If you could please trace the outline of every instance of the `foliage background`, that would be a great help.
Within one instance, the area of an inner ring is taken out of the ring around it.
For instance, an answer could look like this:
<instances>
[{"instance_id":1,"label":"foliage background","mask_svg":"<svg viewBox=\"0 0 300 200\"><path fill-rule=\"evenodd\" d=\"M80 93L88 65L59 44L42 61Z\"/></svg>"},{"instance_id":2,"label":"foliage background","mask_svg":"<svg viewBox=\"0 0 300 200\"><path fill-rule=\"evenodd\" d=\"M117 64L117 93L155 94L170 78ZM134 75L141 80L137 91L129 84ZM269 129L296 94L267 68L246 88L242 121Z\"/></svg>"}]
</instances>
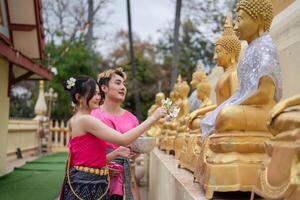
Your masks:
<instances>
[{"instance_id":1,"label":"foliage background","mask_svg":"<svg viewBox=\"0 0 300 200\"><path fill-rule=\"evenodd\" d=\"M92 34L94 26L101 27L107 22L99 14L103 13L112 0L43 0L44 23L46 35L46 55L42 63L46 66L57 71L52 81L46 83L46 92L51 86L58 94L58 98L52 109L52 118L66 121L72 113L71 100L68 93L64 91L61 82L71 76L83 74L89 75L95 78L100 71L113 67L123 67L128 76L127 86L129 91L123 106L134 113L134 101L131 81L132 77L129 55L128 34L126 30L122 30L108 34L113 38L111 52L101 52L95 47L96 42L107 40L104 34L96 37ZM179 72L185 80L190 81L198 61L201 59L208 74L214 66L213 56L214 42L222 33L225 16L229 13L233 13L236 0L217 0L213 1L201 0L183 0L179 43ZM154 102L155 94L160 90L168 96L171 89L169 85L172 59L173 33L174 22L168 24L159 30L159 37L158 41L146 40L141 40L137 33L133 34L138 85L140 89L141 107L143 118L147 116L147 111ZM38 82L25 81L13 87L11 98L10 117L32 118L34 114L34 107L38 92ZM94 3L92 8L90 2Z\"/></svg>"}]
</instances>

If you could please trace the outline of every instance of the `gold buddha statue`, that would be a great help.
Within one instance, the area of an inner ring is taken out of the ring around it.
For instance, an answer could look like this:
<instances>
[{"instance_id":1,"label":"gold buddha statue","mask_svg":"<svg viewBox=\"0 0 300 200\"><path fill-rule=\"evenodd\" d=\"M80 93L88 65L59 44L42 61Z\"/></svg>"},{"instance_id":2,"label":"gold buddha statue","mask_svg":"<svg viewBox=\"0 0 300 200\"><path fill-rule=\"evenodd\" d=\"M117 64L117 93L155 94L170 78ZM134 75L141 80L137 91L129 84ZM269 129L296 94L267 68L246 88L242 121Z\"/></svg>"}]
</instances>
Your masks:
<instances>
[{"instance_id":1,"label":"gold buddha statue","mask_svg":"<svg viewBox=\"0 0 300 200\"><path fill-rule=\"evenodd\" d=\"M179 167L182 167L194 172L196 167L195 163L196 163L197 156L199 156L200 150L201 149L198 143L201 139L200 138L200 133L199 135L200 129L199 125L200 123L201 117L200 115L194 115L195 112L199 112L197 110L193 112L186 118L188 119L187 124L190 128L194 128L191 130L189 130L189 134L185 134L185 141L183 144L179 158ZM209 97L210 97L211 91L211 85L206 81L202 82L200 82L197 87L197 96L198 98L202 103L199 109L199 110L203 109L212 105L212 102ZM196 116L196 120L192 117ZM194 119L190 120L191 116L192 118ZM195 130L194 127L198 127Z\"/></svg>"},{"instance_id":2,"label":"gold buddha statue","mask_svg":"<svg viewBox=\"0 0 300 200\"><path fill-rule=\"evenodd\" d=\"M161 134L161 130L164 119L160 119L157 123L152 126L146 133L146 135L152 137L156 137L160 135ZM162 100L166 98L165 97L164 93L160 92L156 94L155 99L155 104L152 105L148 111L148 116L150 116L157 108L162 106Z\"/></svg>"},{"instance_id":3,"label":"gold buddha statue","mask_svg":"<svg viewBox=\"0 0 300 200\"><path fill-rule=\"evenodd\" d=\"M196 87L197 89L197 84L203 81L207 81L207 77L205 72L203 69L201 60L199 60L197 65L197 69L192 75L192 79L190 83L191 87L194 91L191 94L189 98L189 112L193 112L195 110L199 107L201 103L196 96L197 96Z\"/></svg>"},{"instance_id":4,"label":"gold buddha statue","mask_svg":"<svg viewBox=\"0 0 300 200\"><path fill-rule=\"evenodd\" d=\"M203 71L202 66L201 64L198 64L197 69L192 75L192 79L190 83L192 88L193 89L197 89L197 85L201 82L207 81L207 77L205 72Z\"/></svg>"},{"instance_id":5,"label":"gold buddha statue","mask_svg":"<svg viewBox=\"0 0 300 200\"><path fill-rule=\"evenodd\" d=\"M175 91L178 96L178 99L174 103L180 110L177 117L173 119L172 120L172 125L168 135L168 141L166 147L166 151L169 152L176 154L176 150L174 149L180 149L181 145L177 143L176 148L175 147L175 140L178 134L179 130L181 131L180 126L182 124L184 124L185 118L189 111L189 104L188 97L190 89L190 88L186 81L183 81L180 75L179 76L177 80L176 87Z\"/></svg>"},{"instance_id":6,"label":"gold buddha statue","mask_svg":"<svg viewBox=\"0 0 300 200\"><path fill-rule=\"evenodd\" d=\"M244 55L239 62L237 70L238 80L238 87L231 97L226 100L201 120L202 139L204 140L201 165L201 181L208 199L212 198L214 191L250 191L257 177L257 173L260 165L266 156L264 146L264 142L270 139L271 135L266 125L268 113L281 97L281 77L276 47L271 38L269 31L273 17L273 12L271 0L241 0L237 5L237 22L235 26L236 31L239 38L248 42L248 46ZM226 171L226 175L224 178L224 171Z\"/></svg>"},{"instance_id":7,"label":"gold buddha statue","mask_svg":"<svg viewBox=\"0 0 300 200\"><path fill-rule=\"evenodd\" d=\"M221 76L218 81L215 89L217 100L217 104L220 104L231 96L237 87L237 64L241 47L239 40L234 33L231 18L227 17L225 21L224 28L224 32L222 36L216 41L215 45L216 45L215 49L214 58L218 66L222 67L224 69L224 73ZM194 177L198 175L195 169L199 166L197 163L200 158L199 152L201 149L202 144L199 134L201 131L200 127L200 123L206 113L215 109L217 105L213 105L208 95L202 99L204 97L198 96L203 100L203 104L195 111L190 114L188 122L191 136L186 138L191 141L186 142L193 145L192 147L188 145L187 149L193 149L192 152L198 153L191 156L196 157L196 161L193 159L189 159L187 164L181 164L184 166L186 165L191 171L195 171ZM203 93L210 94L211 87L208 83L202 86ZM201 93L197 94L201 96ZM195 136L191 134L197 134Z\"/></svg>"},{"instance_id":8,"label":"gold buddha statue","mask_svg":"<svg viewBox=\"0 0 300 200\"><path fill-rule=\"evenodd\" d=\"M160 138L159 143L159 148L162 150L167 151L169 154L170 148L169 146L168 151L167 148L167 143L171 143L167 140L169 140L168 136L175 131L176 131L177 126L177 122L173 119L169 120L164 119L164 121L162 125L162 129ZM177 82L174 86L173 90L170 93L170 100L174 103L176 103L178 100L179 98Z\"/></svg>"},{"instance_id":9,"label":"gold buddha statue","mask_svg":"<svg viewBox=\"0 0 300 200\"><path fill-rule=\"evenodd\" d=\"M215 48L214 59L216 62L216 64L224 69L224 72L218 80L215 90L216 94L217 105L219 105L229 98L234 93L236 89L238 84L237 75L237 65L239 58L241 47L240 41L235 34L233 30L232 21L230 17L227 17L224 26L224 32L222 36L217 40Z\"/></svg>"},{"instance_id":10,"label":"gold buddha statue","mask_svg":"<svg viewBox=\"0 0 300 200\"><path fill-rule=\"evenodd\" d=\"M193 112L190 116L191 126L190 125L191 130L200 128L200 120L193 121L198 116L202 116L201 119L208 112L214 110L218 104L219 105L226 100L233 94L237 87L238 82L237 77L237 64L240 52L241 46L239 40L234 33L231 18L227 16L224 26L224 32L222 36L217 40L215 49L214 58L218 66L222 67L224 69L224 73L220 77L216 85L215 91L216 93L217 105L205 106L201 106L197 111Z\"/></svg>"},{"instance_id":11,"label":"gold buddha statue","mask_svg":"<svg viewBox=\"0 0 300 200\"><path fill-rule=\"evenodd\" d=\"M189 112L190 112L198 108L200 104L200 100L197 96L197 85L201 82L207 81L207 77L205 72L203 71L202 62L198 61L197 68L197 70L193 73L191 82L190 83L191 86L195 91L192 92L188 100L189 102ZM185 142L185 136L188 132L188 126L189 114L187 114L185 118L181 118L179 126L177 135L174 142L175 154L175 159L179 159L182 148Z\"/></svg>"},{"instance_id":12,"label":"gold buddha statue","mask_svg":"<svg viewBox=\"0 0 300 200\"><path fill-rule=\"evenodd\" d=\"M300 94L286 99L276 104L269 114L268 127L275 137L266 143L265 147L269 157L263 163L259 172L258 178L254 187L254 192L267 199L279 199L294 200L299 199L300 195L300 121L300 110L298 106L300 105Z\"/></svg>"},{"instance_id":13,"label":"gold buddha statue","mask_svg":"<svg viewBox=\"0 0 300 200\"><path fill-rule=\"evenodd\" d=\"M277 134L287 130L291 130L293 129L300 128L300 121L299 108L295 109L295 106L299 106L300 104L300 95L296 95L296 96L291 97L284 100L276 104L269 114L268 122L268 126L271 131L273 135L277 135Z\"/></svg>"}]
</instances>

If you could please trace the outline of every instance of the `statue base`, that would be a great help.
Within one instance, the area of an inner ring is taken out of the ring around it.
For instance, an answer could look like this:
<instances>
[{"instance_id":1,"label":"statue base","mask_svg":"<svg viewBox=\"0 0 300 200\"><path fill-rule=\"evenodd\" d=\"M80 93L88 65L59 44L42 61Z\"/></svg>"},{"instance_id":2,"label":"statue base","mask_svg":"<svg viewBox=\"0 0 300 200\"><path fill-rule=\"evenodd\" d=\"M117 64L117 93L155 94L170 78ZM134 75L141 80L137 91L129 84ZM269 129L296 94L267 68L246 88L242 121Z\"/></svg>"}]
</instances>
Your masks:
<instances>
[{"instance_id":1,"label":"statue base","mask_svg":"<svg viewBox=\"0 0 300 200\"><path fill-rule=\"evenodd\" d=\"M267 157L264 149L264 142L270 139L272 135L267 132L252 132L231 132L215 133L206 139L202 148L203 148L199 158L195 172L196 180L198 180L205 190L205 195L207 199L211 199L213 197L213 193L217 191L223 192L228 191L251 191L258 175L258 171L261 166L261 164L265 159Z\"/></svg>"}]
</instances>

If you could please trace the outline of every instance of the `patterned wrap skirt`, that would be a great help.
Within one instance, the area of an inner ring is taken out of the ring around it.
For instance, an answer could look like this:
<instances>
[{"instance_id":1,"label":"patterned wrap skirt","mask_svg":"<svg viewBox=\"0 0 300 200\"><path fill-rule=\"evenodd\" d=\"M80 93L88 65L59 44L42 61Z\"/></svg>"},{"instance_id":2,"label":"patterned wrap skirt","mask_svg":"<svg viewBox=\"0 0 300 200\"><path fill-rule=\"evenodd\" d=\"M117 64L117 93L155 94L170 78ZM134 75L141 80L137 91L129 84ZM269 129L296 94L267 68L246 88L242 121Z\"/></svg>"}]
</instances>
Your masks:
<instances>
[{"instance_id":1,"label":"patterned wrap skirt","mask_svg":"<svg viewBox=\"0 0 300 200\"><path fill-rule=\"evenodd\" d=\"M61 199L64 200L76 200L80 199L85 200L109 200L109 190L110 180L109 175L99 175L78 170L73 167L69 172L69 179L68 181L68 176L65 177L61 194ZM72 189L70 186L71 183Z\"/></svg>"}]
</instances>

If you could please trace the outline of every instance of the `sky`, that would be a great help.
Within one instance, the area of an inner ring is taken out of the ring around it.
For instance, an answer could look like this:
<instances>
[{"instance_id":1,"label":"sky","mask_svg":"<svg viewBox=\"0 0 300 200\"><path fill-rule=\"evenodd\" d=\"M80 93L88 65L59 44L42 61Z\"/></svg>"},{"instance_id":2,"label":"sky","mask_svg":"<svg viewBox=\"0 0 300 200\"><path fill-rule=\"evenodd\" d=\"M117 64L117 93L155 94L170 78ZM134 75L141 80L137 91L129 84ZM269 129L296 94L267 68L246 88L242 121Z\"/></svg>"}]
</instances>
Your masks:
<instances>
[{"instance_id":1,"label":"sky","mask_svg":"<svg viewBox=\"0 0 300 200\"><path fill-rule=\"evenodd\" d=\"M142 40L149 39L156 42L159 36L158 30L169 24L175 17L175 0L131 0L132 29ZM98 40L102 43L98 43L97 48L102 52L108 52L112 47L108 44L111 44L112 35L109 33L116 33L119 29L128 30L127 17L127 13L126 0L113 0L111 4L108 7L106 13L102 14L108 19L106 20L107 24L103 27L101 27L101 30L97 29L95 31L95 35L105 32L109 39L106 41Z\"/></svg>"}]
</instances>

